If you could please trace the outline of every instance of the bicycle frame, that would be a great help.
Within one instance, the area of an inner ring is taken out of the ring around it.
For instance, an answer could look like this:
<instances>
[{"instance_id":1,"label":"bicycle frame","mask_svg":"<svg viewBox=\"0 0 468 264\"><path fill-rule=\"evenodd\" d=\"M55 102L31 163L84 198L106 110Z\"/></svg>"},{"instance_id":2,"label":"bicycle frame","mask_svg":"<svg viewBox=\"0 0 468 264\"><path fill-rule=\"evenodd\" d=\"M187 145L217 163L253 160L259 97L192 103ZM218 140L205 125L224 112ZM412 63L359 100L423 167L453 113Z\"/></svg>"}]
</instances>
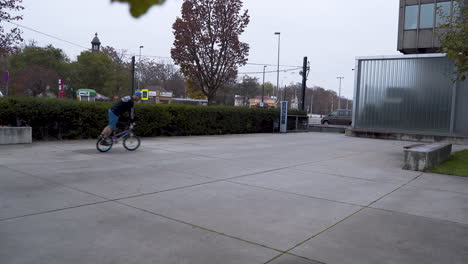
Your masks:
<instances>
[{"instance_id":1,"label":"bicycle frame","mask_svg":"<svg viewBox=\"0 0 468 264\"><path fill-rule=\"evenodd\" d=\"M133 133L133 129L129 129L129 130L124 131L117 134L113 136L112 137L113 140L119 139L123 137L125 137L130 134Z\"/></svg>"}]
</instances>

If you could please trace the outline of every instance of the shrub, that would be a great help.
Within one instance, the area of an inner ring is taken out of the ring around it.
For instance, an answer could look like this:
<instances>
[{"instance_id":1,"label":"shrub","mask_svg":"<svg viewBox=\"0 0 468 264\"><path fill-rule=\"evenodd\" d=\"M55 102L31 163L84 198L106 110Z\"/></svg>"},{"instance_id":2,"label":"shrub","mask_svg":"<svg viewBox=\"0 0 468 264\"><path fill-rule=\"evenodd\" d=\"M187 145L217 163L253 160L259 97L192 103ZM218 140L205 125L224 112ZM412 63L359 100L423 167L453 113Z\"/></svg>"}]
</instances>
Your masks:
<instances>
[{"instance_id":1,"label":"shrub","mask_svg":"<svg viewBox=\"0 0 468 264\"><path fill-rule=\"evenodd\" d=\"M216 106L163 105L162 105L137 104L135 108L137 119L136 133L141 136L158 136L162 135L173 136L202 135L230 134L273 132L273 122L279 118L279 111L268 109L254 109L234 107ZM34 139L72 139L95 138L107 124L107 110L112 103L90 102L80 102L72 100L56 99L46 99L26 97L8 97L0 100L0 125L19 126L32 126ZM295 114L304 114L296 110ZM120 121L125 122L125 117Z\"/></svg>"}]
</instances>

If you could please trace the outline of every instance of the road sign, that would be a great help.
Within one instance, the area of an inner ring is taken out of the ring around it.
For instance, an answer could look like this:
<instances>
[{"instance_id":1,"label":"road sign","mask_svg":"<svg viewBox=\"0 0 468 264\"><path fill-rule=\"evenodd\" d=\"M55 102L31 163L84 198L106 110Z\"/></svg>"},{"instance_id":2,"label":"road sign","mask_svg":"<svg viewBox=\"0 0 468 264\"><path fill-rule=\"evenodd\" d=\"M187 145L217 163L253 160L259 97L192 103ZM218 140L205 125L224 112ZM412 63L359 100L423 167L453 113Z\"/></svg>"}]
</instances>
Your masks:
<instances>
[{"instance_id":1,"label":"road sign","mask_svg":"<svg viewBox=\"0 0 468 264\"><path fill-rule=\"evenodd\" d=\"M147 101L145 100L149 100L149 91L148 89L145 89L141 90L142 94L142 98L140 99Z\"/></svg>"},{"instance_id":2,"label":"road sign","mask_svg":"<svg viewBox=\"0 0 468 264\"><path fill-rule=\"evenodd\" d=\"M288 101L281 101L280 121L280 132L282 133L286 133L287 131L287 125L288 107Z\"/></svg>"}]
</instances>

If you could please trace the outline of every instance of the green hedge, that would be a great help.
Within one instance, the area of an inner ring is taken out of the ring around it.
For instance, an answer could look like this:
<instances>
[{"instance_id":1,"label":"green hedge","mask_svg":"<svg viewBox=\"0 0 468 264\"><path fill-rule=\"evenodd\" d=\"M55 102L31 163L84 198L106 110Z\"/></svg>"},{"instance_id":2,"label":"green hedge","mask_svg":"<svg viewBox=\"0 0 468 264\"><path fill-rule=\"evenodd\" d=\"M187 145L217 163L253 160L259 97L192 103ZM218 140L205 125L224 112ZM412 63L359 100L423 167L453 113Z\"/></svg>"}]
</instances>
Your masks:
<instances>
[{"instance_id":1,"label":"green hedge","mask_svg":"<svg viewBox=\"0 0 468 264\"><path fill-rule=\"evenodd\" d=\"M136 133L141 136L159 136L163 135L172 136L201 135L253 133L273 132L273 122L278 119L279 114L278 110L240 108L236 107L212 106L164 105L137 104L135 108L137 119ZM60 99L46 99L26 97L11 97L0 99L0 126L32 126L34 139L69 139L96 138L107 124L107 110L112 104L99 102L91 103Z\"/></svg>"}]
</instances>

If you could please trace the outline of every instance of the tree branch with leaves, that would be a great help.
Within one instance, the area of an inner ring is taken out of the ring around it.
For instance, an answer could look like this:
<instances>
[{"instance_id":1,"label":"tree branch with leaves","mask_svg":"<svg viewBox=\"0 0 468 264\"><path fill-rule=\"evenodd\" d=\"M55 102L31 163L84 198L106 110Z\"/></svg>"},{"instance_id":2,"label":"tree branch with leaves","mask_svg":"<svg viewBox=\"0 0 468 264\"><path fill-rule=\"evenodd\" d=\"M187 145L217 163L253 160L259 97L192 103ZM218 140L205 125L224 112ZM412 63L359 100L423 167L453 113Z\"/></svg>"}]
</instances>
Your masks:
<instances>
[{"instance_id":1,"label":"tree branch with leaves","mask_svg":"<svg viewBox=\"0 0 468 264\"><path fill-rule=\"evenodd\" d=\"M454 3L452 12L448 13L441 9L437 10L438 14L443 22L438 25L437 33L441 43L442 52L446 53L448 58L452 60L457 68L456 75L456 80L464 81L468 74L468 6L461 0L456 0Z\"/></svg>"},{"instance_id":2,"label":"tree branch with leaves","mask_svg":"<svg viewBox=\"0 0 468 264\"><path fill-rule=\"evenodd\" d=\"M6 22L10 22L22 20L22 15L14 14L24 9L23 5L21 7L22 0L0 0L0 56L3 56L9 54L14 51L14 46L19 43L23 41L21 35L22 31L17 28L14 28L10 30L5 30L3 23Z\"/></svg>"},{"instance_id":3,"label":"tree branch with leaves","mask_svg":"<svg viewBox=\"0 0 468 264\"><path fill-rule=\"evenodd\" d=\"M159 5L163 4L166 0L111 0L111 2L125 2L129 4L130 8L130 12L132 16L136 18L141 16L146 13L151 7L155 5Z\"/></svg>"}]
</instances>

